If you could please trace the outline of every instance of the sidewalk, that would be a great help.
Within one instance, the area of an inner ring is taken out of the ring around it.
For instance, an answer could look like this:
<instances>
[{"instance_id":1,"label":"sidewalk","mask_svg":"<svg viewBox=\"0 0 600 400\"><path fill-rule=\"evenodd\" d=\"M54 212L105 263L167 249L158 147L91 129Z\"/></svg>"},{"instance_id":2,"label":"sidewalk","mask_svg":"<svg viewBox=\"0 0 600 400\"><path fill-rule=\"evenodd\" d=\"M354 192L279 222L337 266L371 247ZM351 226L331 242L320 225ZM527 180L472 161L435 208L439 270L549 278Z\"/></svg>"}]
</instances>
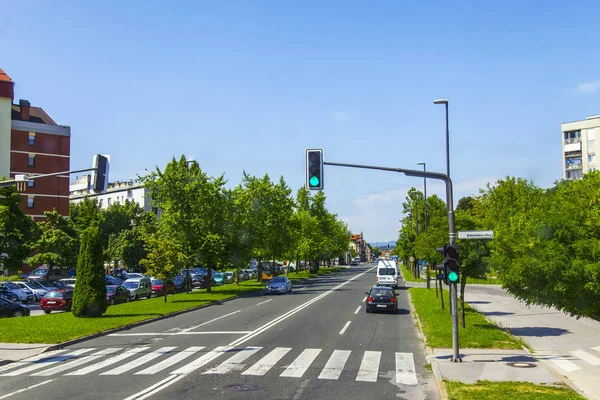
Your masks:
<instances>
[{"instance_id":1,"label":"sidewalk","mask_svg":"<svg viewBox=\"0 0 600 400\"><path fill-rule=\"evenodd\" d=\"M0 365L34 356L38 354L43 353L47 349L54 345L48 344L29 344L7 343L0 343Z\"/></svg>"}]
</instances>

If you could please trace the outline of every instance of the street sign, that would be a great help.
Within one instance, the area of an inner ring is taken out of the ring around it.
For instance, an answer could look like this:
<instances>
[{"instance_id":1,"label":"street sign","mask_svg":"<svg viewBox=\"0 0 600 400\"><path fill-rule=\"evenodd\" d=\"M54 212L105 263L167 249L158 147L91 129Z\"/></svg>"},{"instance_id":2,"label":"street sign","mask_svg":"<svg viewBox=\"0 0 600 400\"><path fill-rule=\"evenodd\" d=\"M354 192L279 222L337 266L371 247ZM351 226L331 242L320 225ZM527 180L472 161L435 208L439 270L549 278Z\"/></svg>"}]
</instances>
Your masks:
<instances>
[{"instance_id":1,"label":"street sign","mask_svg":"<svg viewBox=\"0 0 600 400\"><path fill-rule=\"evenodd\" d=\"M445 279L445 275L443 274L437 274L436 277L438 280L443 280Z\"/></svg>"},{"instance_id":2,"label":"street sign","mask_svg":"<svg viewBox=\"0 0 600 400\"><path fill-rule=\"evenodd\" d=\"M415 261L414 257L411 256L409 259L410 262L414 262Z\"/></svg>"},{"instance_id":3,"label":"street sign","mask_svg":"<svg viewBox=\"0 0 600 400\"><path fill-rule=\"evenodd\" d=\"M494 235L494 231L492 230L487 230L485 231L458 231L458 239L493 239Z\"/></svg>"},{"instance_id":4,"label":"street sign","mask_svg":"<svg viewBox=\"0 0 600 400\"><path fill-rule=\"evenodd\" d=\"M419 266L422 266L423 265L423 261L421 260L419 260L418 263Z\"/></svg>"}]
</instances>

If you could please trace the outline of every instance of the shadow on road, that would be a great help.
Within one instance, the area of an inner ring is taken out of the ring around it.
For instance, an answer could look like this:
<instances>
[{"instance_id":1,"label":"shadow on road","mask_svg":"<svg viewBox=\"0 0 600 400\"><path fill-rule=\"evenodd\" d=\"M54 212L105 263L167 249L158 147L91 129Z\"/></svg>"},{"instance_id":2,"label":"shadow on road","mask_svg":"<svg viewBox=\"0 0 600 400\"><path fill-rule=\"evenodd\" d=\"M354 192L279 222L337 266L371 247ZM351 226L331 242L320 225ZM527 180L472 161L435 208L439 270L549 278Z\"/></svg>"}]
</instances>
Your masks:
<instances>
[{"instance_id":1,"label":"shadow on road","mask_svg":"<svg viewBox=\"0 0 600 400\"><path fill-rule=\"evenodd\" d=\"M515 313L511 312L495 311L491 311L489 312L481 312L483 315L488 316L498 316L511 315Z\"/></svg>"},{"instance_id":2,"label":"shadow on road","mask_svg":"<svg viewBox=\"0 0 600 400\"><path fill-rule=\"evenodd\" d=\"M467 301L468 304L488 304L491 302L487 301Z\"/></svg>"},{"instance_id":3,"label":"shadow on road","mask_svg":"<svg viewBox=\"0 0 600 400\"><path fill-rule=\"evenodd\" d=\"M511 333L516 336L542 337L551 336L559 336L571 333L571 331L564 329L560 328L542 327L522 327L518 328L509 328Z\"/></svg>"}]
</instances>

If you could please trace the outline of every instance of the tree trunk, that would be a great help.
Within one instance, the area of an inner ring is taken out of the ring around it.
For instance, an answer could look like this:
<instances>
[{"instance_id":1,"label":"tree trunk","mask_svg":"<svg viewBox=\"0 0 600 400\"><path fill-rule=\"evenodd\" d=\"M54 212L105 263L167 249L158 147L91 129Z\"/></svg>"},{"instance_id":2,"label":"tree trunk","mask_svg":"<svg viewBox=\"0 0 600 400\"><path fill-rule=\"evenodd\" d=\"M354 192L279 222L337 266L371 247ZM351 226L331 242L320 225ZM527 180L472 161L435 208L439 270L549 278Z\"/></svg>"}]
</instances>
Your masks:
<instances>
[{"instance_id":1,"label":"tree trunk","mask_svg":"<svg viewBox=\"0 0 600 400\"><path fill-rule=\"evenodd\" d=\"M460 296L461 312L462 328L466 327L465 315L464 304L464 296L466 285L467 278L465 274L464 273L461 277Z\"/></svg>"},{"instance_id":2,"label":"tree trunk","mask_svg":"<svg viewBox=\"0 0 600 400\"><path fill-rule=\"evenodd\" d=\"M166 304L167 300L167 280L164 280L163 283L162 292L163 290L164 301Z\"/></svg>"},{"instance_id":3,"label":"tree trunk","mask_svg":"<svg viewBox=\"0 0 600 400\"><path fill-rule=\"evenodd\" d=\"M262 282L262 259L259 258L257 268L257 278L258 282Z\"/></svg>"},{"instance_id":4,"label":"tree trunk","mask_svg":"<svg viewBox=\"0 0 600 400\"><path fill-rule=\"evenodd\" d=\"M212 262L209 262L208 265L207 275L206 279L206 283L207 293L211 293L211 289L212 271Z\"/></svg>"},{"instance_id":5,"label":"tree trunk","mask_svg":"<svg viewBox=\"0 0 600 400\"><path fill-rule=\"evenodd\" d=\"M443 284L441 280L440 281L440 291L441 307L443 311L444 309L444 301Z\"/></svg>"},{"instance_id":6,"label":"tree trunk","mask_svg":"<svg viewBox=\"0 0 600 400\"><path fill-rule=\"evenodd\" d=\"M239 287L239 279L241 270L238 264L236 271L235 283L237 287L238 285Z\"/></svg>"}]
</instances>

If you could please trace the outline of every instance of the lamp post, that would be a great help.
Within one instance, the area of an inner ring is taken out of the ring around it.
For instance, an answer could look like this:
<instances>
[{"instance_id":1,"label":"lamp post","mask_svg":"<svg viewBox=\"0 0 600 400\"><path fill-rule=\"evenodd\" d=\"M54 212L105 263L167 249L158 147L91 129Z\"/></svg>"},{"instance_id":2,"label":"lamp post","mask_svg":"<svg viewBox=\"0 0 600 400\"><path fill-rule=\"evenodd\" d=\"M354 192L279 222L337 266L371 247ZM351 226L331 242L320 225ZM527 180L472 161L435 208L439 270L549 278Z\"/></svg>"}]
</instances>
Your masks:
<instances>
[{"instance_id":1,"label":"lamp post","mask_svg":"<svg viewBox=\"0 0 600 400\"><path fill-rule=\"evenodd\" d=\"M438 100L434 100L434 104L443 104L445 105L446 117L446 154L447 174L449 178L450 176L450 168L449 147L449 117L448 108L449 100L447 99L436 99Z\"/></svg>"},{"instance_id":2,"label":"lamp post","mask_svg":"<svg viewBox=\"0 0 600 400\"><path fill-rule=\"evenodd\" d=\"M424 177L424 213L423 230L426 234L427 232L427 194L426 177ZM428 290L430 287L429 271L429 267L427 264L426 271L426 286ZM423 171L426 172L426 162L418 162L417 165L423 165Z\"/></svg>"}]
</instances>

